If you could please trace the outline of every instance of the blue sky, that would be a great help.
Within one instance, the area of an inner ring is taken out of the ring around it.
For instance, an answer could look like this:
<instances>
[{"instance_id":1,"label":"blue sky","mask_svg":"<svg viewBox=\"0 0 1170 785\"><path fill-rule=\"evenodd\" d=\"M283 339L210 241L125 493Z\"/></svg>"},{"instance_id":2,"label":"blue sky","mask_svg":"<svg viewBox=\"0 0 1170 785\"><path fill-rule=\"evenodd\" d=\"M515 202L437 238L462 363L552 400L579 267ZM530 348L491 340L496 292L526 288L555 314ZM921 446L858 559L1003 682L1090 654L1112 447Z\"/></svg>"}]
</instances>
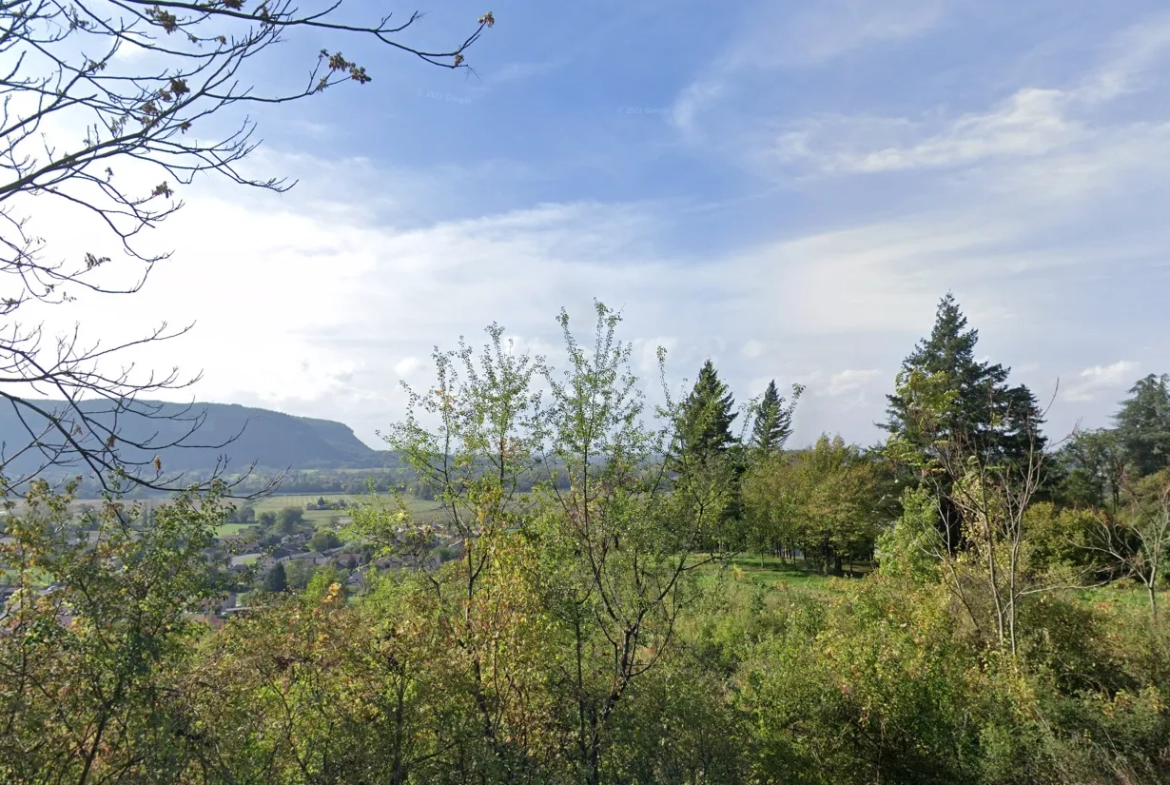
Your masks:
<instances>
[{"instance_id":1,"label":"blue sky","mask_svg":"<svg viewBox=\"0 0 1170 785\"><path fill-rule=\"evenodd\" d=\"M1008 365L1047 402L1059 382L1049 428L1058 439L1076 424L1103 426L1134 379L1170 369L1167 347L1170 228L1170 16L1163 3L1131 0L1016 3L999 0L819 0L815 3L606 0L574 5L515 0L492 5L497 23L467 55L475 73L448 72L384 50L312 36L292 39L256 74L261 81L300 78L318 48L339 49L366 66L374 81L258 115L265 144L250 165L301 180L289 194L241 193L213 181L191 188L184 212L159 232L178 252L110 330L141 328L155 317L198 321L195 331L153 359L205 372L195 394L203 400L232 401L345 421L365 440L403 414L399 380L425 385L428 352L499 320L522 348L556 355L556 314L563 305L587 328L594 296L625 312L623 332L651 377L654 345L667 346L671 375L679 383L710 356L742 401L773 379L809 388L797 416L797 442L827 431L870 443L900 360L930 328L939 296L952 290L981 334L980 353ZM440 47L468 32L485 7L457 0L432 9L405 40ZM384 5L354 3L354 18Z\"/></svg>"}]
</instances>

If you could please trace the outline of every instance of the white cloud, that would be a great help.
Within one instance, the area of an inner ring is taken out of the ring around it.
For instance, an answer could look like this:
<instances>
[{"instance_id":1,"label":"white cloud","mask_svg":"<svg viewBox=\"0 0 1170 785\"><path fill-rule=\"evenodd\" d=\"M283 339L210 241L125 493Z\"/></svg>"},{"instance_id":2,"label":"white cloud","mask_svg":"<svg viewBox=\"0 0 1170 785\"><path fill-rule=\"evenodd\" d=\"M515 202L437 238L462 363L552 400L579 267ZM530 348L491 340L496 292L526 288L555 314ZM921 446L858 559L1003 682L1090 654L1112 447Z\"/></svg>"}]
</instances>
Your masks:
<instances>
[{"instance_id":1,"label":"white cloud","mask_svg":"<svg viewBox=\"0 0 1170 785\"><path fill-rule=\"evenodd\" d=\"M798 7L787 4L754 3L743 7L743 26L736 40L694 81L683 88L674 99L671 115L675 127L695 144L726 143L707 126L713 115L719 118L715 128L740 126L740 134L745 134L743 105L765 107L773 105L764 87L778 78L771 71L823 66L836 59L877 44L891 44L919 37L941 24L959 0L824 0ZM738 139L728 145L743 151Z\"/></svg>"},{"instance_id":2,"label":"white cloud","mask_svg":"<svg viewBox=\"0 0 1170 785\"><path fill-rule=\"evenodd\" d=\"M1089 367L1081 371L1074 379L1064 397L1071 401L1092 401L1107 393L1114 393L1129 386L1133 381L1139 366L1136 362L1122 360L1109 365Z\"/></svg>"},{"instance_id":3,"label":"white cloud","mask_svg":"<svg viewBox=\"0 0 1170 785\"><path fill-rule=\"evenodd\" d=\"M776 153L781 161L810 158L824 171L833 173L856 172L864 173L971 164L989 158L1042 155L1084 139L1088 132L1081 124L1066 117L1067 94L1057 90L1028 88L1017 92L1001 106L987 113L972 113L959 118L938 133L906 146L893 146L854 150L849 143L837 146L831 141L834 126L847 127L849 139L873 139L880 135L867 133L865 122L859 128L854 118L839 117L830 122L820 121L815 144L810 139L814 132L789 131L782 134ZM905 119L879 120L879 125L896 126L903 130L913 128L915 124Z\"/></svg>"},{"instance_id":4,"label":"white cloud","mask_svg":"<svg viewBox=\"0 0 1170 785\"><path fill-rule=\"evenodd\" d=\"M424 362L417 357L412 356L404 358L393 366L394 371L399 377L406 379L412 376L417 371L424 367Z\"/></svg>"},{"instance_id":5,"label":"white cloud","mask_svg":"<svg viewBox=\"0 0 1170 785\"><path fill-rule=\"evenodd\" d=\"M877 369L857 370L847 369L831 375L825 393L830 397L839 397L857 393L863 390L883 373Z\"/></svg>"},{"instance_id":6,"label":"white cloud","mask_svg":"<svg viewBox=\"0 0 1170 785\"><path fill-rule=\"evenodd\" d=\"M1077 92L1087 100L1106 101L1127 93L1143 90L1151 86L1157 68L1170 52L1170 14L1162 14L1147 18L1138 23L1123 30L1111 37L1104 47L1107 56L1104 62L1079 85Z\"/></svg>"},{"instance_id":7,"label":"white cloud","mask_svg":"<svg viewBox=\"0 0 1170 785\"><path fill-rule=\"evenodd\" d=\"M767 350L767 345L760 341L756 340L750 340L742 346L740 352L743 357L747 359L756 359L764 355Z\"/></svg>"},{"instance_id":8,"label":"white cloud","mask_svg":"<svg viewBox=\"0 0 1170 785\"><path fill-rule=\"evenodd\" d=\"M922 114L919 118L829 115L806 118L782 127L772 142L756 142L767 149L749 155L782 166L804 163L825 174L870 173L975 165L980 162L1042 157L1087 145L1110 146L1129 133L1141 134L1149 128L1146 122L1113 123L1102 114L1105 104L1127 94L1152 87L1155 66L1170 53L1170 15L1163 15L1114 35L1105 49L1108 56L1085 74L1062 87L1030 86L1020 88L995 107L950 118L940 117L936 109Z\"/></svg>"},{"instance_id":9,"label":"white cloud","mask_svg":"<svg viewBox=\"0 0 1170 785\"><path fill-rule=\"evenodd\" d=\"M692 134L698 130L697 126L702 114L721 97L727 93L726 85L722 81L715 79L708 79L688 85L675 100L671 113L671 119L675 126L685 134Z\"/></svg>"}]
</instances>

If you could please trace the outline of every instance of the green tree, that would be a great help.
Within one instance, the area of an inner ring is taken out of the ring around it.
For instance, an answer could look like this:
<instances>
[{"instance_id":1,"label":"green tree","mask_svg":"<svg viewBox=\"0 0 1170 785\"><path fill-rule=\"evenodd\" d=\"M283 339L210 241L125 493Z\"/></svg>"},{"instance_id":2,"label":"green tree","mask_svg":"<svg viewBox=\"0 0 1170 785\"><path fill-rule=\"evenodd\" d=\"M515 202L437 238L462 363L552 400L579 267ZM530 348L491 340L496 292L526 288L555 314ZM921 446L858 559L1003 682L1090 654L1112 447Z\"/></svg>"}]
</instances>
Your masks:
<instances>
[{"instance_id":1,"label":"green tree","mask_svg":"<svg viewBox=\"0 0 1170 785\"><path fill-rule=\"evenodd\" d=\"M669 404L661 412L657 429L644 422L645 401L630 363L632 347L614 337L621 317L598 302L593 347L582 347L570 331L568 314L559 315L569 360L564 375L545 375L552 394L548 427L550 459L567 474L569 491L560 491L553 475L541 494L547 500L536 536L542 544L541 595L557 625L558 649L552 681L570 722L566 730L576 771L571 780L591 785L626 779L615 772L618 729L636 724L638 715L623 711L641 684L668 661L675 651L678 620L696 599L695 570L711 559L699 555L700 548L719 541L727 485L698 489L691 463L672 488L665 480L660 459L674 430L681 449L707 453L695 459L707 465L733 445L729 432L731 398L708 361L680 419ZM665 353L658 350L663 379Z\"/></svg>"},{"instance_id":2,"label":"green tree","mask_svg":"<svg viewBox=\"0 0 1170 785\"><path fill-rule=\"evenodd\" d=\"M785 407L785 399L779 395L774 379L768 385L762 397L754 407L755 413L749 446L756 457L780 451L791 433L791 424L796 403L804 388L794 384L790 403Z\"/></svg>"},{"instance_id":3,"label":"green tree","mask_svg":"<svg viewBox=\"0 0 1170 785\"><path fill-rule=\"evenodd\" d=\"M1069 505L1117 508L1120 503L1122 489L1125 481L1127 452L1123 444L1118 430L1101 429L1089 431L1077 431L1055 455L1056 495L1061 502Z\"/></svg>"},{"instance_id":4,"label":"green tree","mask_svg":"<svg viewBox=\"0 0 1170 785\"><path fill-rule=\"evenodd\" d=\"M692 389L681 402L668 404L670 410L666 415L674 424L674 438L665 465L675 476L675 491L694 515L710 519L712 524L704 534L706 549L717 550L726 548L732 540L743 540L743 531L735 532L733 524L743 513L739 485L746 463L742 445L732 432L731 427L738 414L733 411L734 399L727 386L719 377L712 361L706 360Z\"/></svg>"},{"instance_id":5,"label":"green tree","mask_svg":"<svg viewBox=\"0 0 1170 785\"><path fill-rule=\"evenodd\" d=\"M0 564L11 570L16 592L0 610L0 782L22 783L125 781L178 782L188 759L175 734L185 726L182 712L175 703L174 674L189 661L206 630L194 617L216 593L216 574L201 552L213 545L224 515L218 484L206 495L183 494L156 509L152 526L142 526L136 507L113 495L100 503L94 515L98 525L92 537L78 538L68 525L71 487L66 494L55 494L43 480L37 480L18 508L0 492L0 503L8 514L0 547Z\"/></svg>"},{"instance_id":6,"label":"green tree","mask_svg":"<svg viewBox=\"0 0 1170 785\"><path fill-rule=\"evenodd\" d=\"M283 562L278 562L275 566L271 568L266 576L264 586L265 590L274 593L282 593L286 591L288 587L286 572Z\"/></svg>"},{"instance_id":7,"label":"green tree","mask_svg":"<svg viewBox=\"0 0 1170 785\"><path fill-rule=\"evenodd\" d=\"M712 361L708 359L704 364L690 394L682 403L677 422L675 467L682 474L688 467L703 464L715 458L724 456L735 447L737 441L731 430L732 424L738 415L733 411L734 399L727 386L719 377Z\"/></svg>"},{"instance_id":8,"label":"green tree","mask_svg":"<svg viewBox=\"0 0 1170 785\"><path fill-rule=\"evenodd\" d=\"M278 527L280 531L286 534L291 534L305 522L303 509L295 507L285 507L278 512L276 518Z\"/></svg>"},{"instance_id":9,"label":"green tree","mask_svg":"<svg viewBox=\"0 0 1170 785\"><path fill-rule=\"evenodd\" d=\"M939 444L949 444L986 465L1026 471L1031 460L1043 451L1045 440L1039 429L1043 423L1042 414L1032 393L1025 385L1008 385L1009 368L975 359L978 330L967 328L967 320L952 295L947 293L939 303L934 326L929 337L919 342L903 363L902 379L916 373L945 388L934 392L951 394L948 404L937 412L941 415L923 420L915 410L916 402L901 387L889 396L885 428L898 439L903 450L916 450L924 462L936 457ZM962 542L962 513L951 501L948 490L961 476L943 465L941 478L943 485L940 524L948 530L947 539L957 546ZM923 422L930 422L930 433L922 429Z\"/></svg>"},{"instance_id":10,"label":"green tree","mask_svg":"<svg viewBox=\"0 0 1170 785\"><path fill-rule=\"evenodd\" d=\"M1125 450L1127 459L1140 476L1148 476L1170 466L1170 375L1158 376L1151 374L1137 382L1130 390L1131 397L1124 401L1116 417L1118 437Z\"/></svg>"},{"instance_id":11,"label":"green tree","mask_svg":"<svg viewBox=\"0 0 1170 785\"><path fill-rule=\"evenodd\" d=\"M309 541L309 545L312 550L324 552L338 547L342 544L340 539L335 532L327 530L315 532Z\"/></svg>"}]
</instances>

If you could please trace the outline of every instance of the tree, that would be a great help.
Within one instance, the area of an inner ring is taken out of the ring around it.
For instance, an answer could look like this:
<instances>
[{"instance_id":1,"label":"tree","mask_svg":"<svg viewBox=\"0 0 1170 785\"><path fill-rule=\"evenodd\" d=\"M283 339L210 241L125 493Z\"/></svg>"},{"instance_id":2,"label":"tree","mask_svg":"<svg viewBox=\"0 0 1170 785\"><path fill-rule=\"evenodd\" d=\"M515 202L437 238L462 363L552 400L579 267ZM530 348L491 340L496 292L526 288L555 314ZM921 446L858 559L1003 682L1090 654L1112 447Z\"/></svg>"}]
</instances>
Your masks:
<instances>
[{"instance_id":1,"label":"tree","mask_svg":"<svg viewBox=\"0 0 1170 785\"><path fill-rule=\"evenodd\" d=\"M191 658L205 629L193 618L215 594L215 570L200 553L212 545L223 516L218 485L202 497L185 493L155 510L153 525L141 526L137 508L112 495L95 510L97 528L92 537L77 538L69 522L72 487L58 495L42 480L36 480L20 503L0 495L0 504L7 513L4 539L0 543L0 564L12 572L16 593L0 607L0 774L5 783L96 782L112 777L132 781L181 781L186 759L172 731L181 713L174 710L171 678L181 663Z\"/></svg>"},{"instance_id":2,"label":"tree","mask_svg":"<svg viewBox=\"0 0 1170 785\"><path fill-rule=\"evenodd\" d=\"M282 593L286 591L288 587L287 577L285 568L283 562L278 562L266 575L264 587L266 591L273 593Z\"/></svg>"},{"instance_id":3,"label":"tree","mask_svg":"<svg viewBox=\"0 0 1170 785\"><path fill-rule=\"evenodd\" d=\"M573 780L595 785L605 781L606 761L617 721L636 687L664 664L676 647L676 623L694 594L694 573L713 557L699 555L700 548L721 538L709 536L722 523L723 505L696 504L691 479L684 473L682 487L667 484L661 460L674 429L678 450L709 450L698 458L704 462L726 451L734 441L729 436L731 398L708 360L680 419L669 402L660 413L658 429L643 422L645 401L630 363L632 347L614 337L620 316L598 302L593 347L583 348L571 333L566 311L559 318L567 347L568 366L562 376L546 372L550 395L547 464L551 474L542 494L549 503L535 536L544 544L541 593L558 625L561 650L554 661L557 671L554 682L571 707L567 734L580 775ZM568 491L555 482L558 468L568 475ZM659 349L660 376L665 379L665 350Z\"/></svg>"},{"instance_id":4,"label":"tree","mask_svg":"<svg viewBox=\"0 0 1170 785\"><path fill-rule=\"evenodd\" d=\"M1142 584L1146 590L1151 613L1155 623L1158 618L1158 592L1166 571L1166 563L1170 556L1170 471L1164 471L1125 487L1124 506L1113 518L1100 518L1101 525L1093 548L1097 553L1106 555L1126 574Z\"/></svg>"},{"instance_id":5,"label":"tree","mask_svg":"<svg viewBox=\"0 0 1170 785\"><path fill-rule=\"evenodd\" d=\"M291 534L305 522L304 515L304 511L297 507L284 507L276 515L276 522L281 532L285 534Z\"/></svg>"},{"instance_id":6,"label":"tree","mask_svg":"<svg viewBox=\"0 0 1170 785\"><path fill-rule=\"evenodd\" d=\"M917 344L913 352L903 362L901 379L915 373L931 378L937 394L950 393L950 400L941 412L943 419L929 419L932 433L920 430L922 422L914 411L915 401L902 389L888 396L888 419L884 426L906 448L917 450L923 459L935 458L939 444L962 440L965 453L978 456L983 464L1027 471L1031 458L1043 451L1046 441L1040 432L1043 416L1031 391L1024 385L1008 386L1009 368L974 359L979 331L967 328L967 320L952 295L947 293L940 301L931 335ZM948 529L947 539L957 547L962 541L962 519L960 510L945 500L940 513L940 524ZM947 488L959 480L959 474L947 474L944 478ZM942 499L951 499L945 488Z\"/></svg>"},{"instance_id":7,"label":"tree","mask_svg":"<svg viewBox=\"0 0 1170 785\"><path fill-rule=\"evenodd\" d=\"M796 403L803 391L803 386L793 385L791 402L785 407L785 399L779 394L773 379L768 385L762 398L755 407L755 416L752 428L750 447L756 456L772 453L782 450L785 443L791 432L791 423Z\"/></svg>"},{"instance_id":8,"label":"tree","mask_svg":"<svg viewBox=\"0 0 1170 785\"><path fill-rule=\"evenodd\" d=\"M1117 508L1120 503L1122 488L1125 483L1127 452L1121 442L1119 430L1099 429L1090 431L1077 431L1055 455L1055 465L1058 478L1057 495L1066 504Z\"/></svg>"},{"instance_id":9,"label":"tree","mask_svg":"<svg viewBox=\"0 0 1170 785\"><path fill-rule=\"evenodd\" d=\"M727 547L731 538L739 536L728 526L740 513L739 481L746 466L741 443L732 433L731 427L738 414L733 411L734 400L726 384L719 378L712 361L706 360L690 393L680 402L670 402L668 416L674 424L674 438L665 466L674 474L675 492L692 510L687 514L711 519L714 523L705 533L705 547L715 550Z\"/></svg>"},{"instance_id":10,"label":"tree","mask_svg":"<svg viewBox=\"0 0 1170 785\"><path fill-rule=\"evenodd\" d=\"M1026 597L1052 587L1027 585L1027 556L1024 537L1026 513L1039 488L1047 455L1040 450L1042 440L1034 434L1027 453L1022 457L987 448L984 431L966 431L963 392L945 371L929 373L914 368L898 374L896 399L903 405L902 426L887 441L886 455L897 464L910 467L920 479L920 487L928 489L941 525L927 538L917 526L923 494L902 496L914 505L898 523L912 525L912 530L897 531L883 543L883 550L918 559L912 549L926 549L942 571L947 584L977 629L982 630L991 616L995 644L1014 655L1018 653L1020 606ZM920 573L916 566L893 572Z\"/></svg>"},{"instance_id":11,"label":"tree","mask_svg":"<svg viewBox=\"0 0 1170 785\"><path fill-rule=\"evenodd\" d=\"M697 465L727 454L737 442L730 428L738 415L733 411L734 399L727 386L719 377L712 361L708 359L702 367L692 391L682 404L677 425L677 448L676 467L683 472L688 465Z\"/></svg>"},{"instance_id":12,"label":"tree","mask_svg":"<svg viewBox=\"0 0 1170 785\"><path fill-rule=\"evenodd\" d=\"M744 491L749 530L753 532L753 544L776 549L800 550L806 559L826 572L841 574L844 561L871 561L875 540L887 518L887 505L883 504L883 482L873 457L865 454L856 445L847 445L839 436L832 438L822 434L813 448L754 465L745 476Z\"/></svg>"},{"instance_id":13,"label":"tree","mask_svg":"<svg viewBox=\"0 0 1170 785\"><path fill-rule=\"evenodd\" d=\"M1136 383L1129 391L1131 397L1123 402L1116 418L1118 437L1125 451L1127 459L1140 476L1148 476L1170 466L1170 390L1168 386L1170 375L1158 376L1151 374Z\"/></svg>"},{"instance_id":14,"label":"tree","mask_svg":"<svg viewBox=\"0 0 1170 785\"><path fill-rule=\"evenodd\" d=\"M341 545L341 541L335 532L326 530L315 532L309 541L309 545L312 550L322 552L334 549Z\"/></svg>"},{"instance_id":15,"label":"tree","mask_svg":"<svg viewBox=\"0 0 1170 785\"><path fill-rule=\"evenodd\" d=\"M528 583L531 555L524 535L530 523L532 498L521 495L521 480L536 469L543 436L543 411L533 382L544 369L543 359L514 351L501 326L494 323L486 329L490 341L478 354L461 338L457 350L433 352L436 379L425 392L405 386L408 398L407 416L384 435L389 446L432 492L441 509L424 520L416 520L404 506L365 505L353 512L353 531L377 544L380 553L407 561L419 581L411 598L423 606L426 623L446 631L447 648L470 705L469 738L460 741L461 768L489 773L480 779L491 781L525 781L537 762L511 741L527 731L532 710L526 704L547 634ZM459 558L438 565L431 554L438 536L460 540Z\"/></svg>"},{"instance_id":16,"label":"tree","mask_svg":"<svg viewBox=\"0 0 1170 785\"><path fill-rule=\"evenodd\" d=\"M170 256L142 240L183 206L177 193L201 174L219 174L232 183L280 192L291 186L280 178L254 178L240 166L256 148L253 121L234 112L307 98L344 82L367 83L372 76L337 50L320 49L300 86L259 90L253 83L262 54L295 31L380 45L446 68L465 68L465 52L494 21L490 12L481 17L473 33L448 51L427 51L398 40L419 18L418 13L392 25L389 16L362 26L342 16L341 3L324 2L303 10L290 0L270 2L118 0L114 2L14 2L0 7L0 50L7 64L0 86L6 104L0 120L0 272L6 284L0 291L0 397L20 416L21 434L6 434L0 464L4 487L15 487L47 466L73 467L97 477L107 490L118 482L114 474L151 488L166 489L185 485L153 457L170 446L189 445L203 418L197 413L169 414L142 398L191 384L177 372L141 375L116 358L133 347L178 337L187 331L162 325L129 343L106 345L84 338L80 327L61 337L47 336L39 323L17 321L30 303L63 305L84 294L129 294L140 290L154 264ZM176 418L185 425L179 438L122 439L119 424L129 418ZM52 225L87 240L90 246L75 255L42 238ZM18 458L38 464L32 471L12 472Z\"/></svg>"}]
</instances>

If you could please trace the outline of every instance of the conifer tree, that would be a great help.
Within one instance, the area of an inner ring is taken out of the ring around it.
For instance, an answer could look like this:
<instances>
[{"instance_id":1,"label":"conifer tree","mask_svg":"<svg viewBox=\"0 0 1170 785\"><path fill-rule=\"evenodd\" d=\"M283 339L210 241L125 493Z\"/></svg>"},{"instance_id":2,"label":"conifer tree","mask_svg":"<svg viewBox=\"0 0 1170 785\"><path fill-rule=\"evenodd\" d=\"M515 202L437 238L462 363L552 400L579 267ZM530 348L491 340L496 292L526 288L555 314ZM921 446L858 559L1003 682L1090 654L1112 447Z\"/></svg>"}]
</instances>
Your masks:
<instances>
[{"instance_id":1,"label":"conifer tree","mask_svg":"<svg viewBox=\"0 0 1170 785\"><path fill-rule=\"evenodd\" d=\"M733 411L734 399L727 386L719 377L712 361L708 359L702 367L692 391L683 403L677 425L676 470L683 471L686 467L704 464L719 456L726 455L738 442L730 429L738 414Z\"/></svg>"},{"instance_id":2,"label":"conifer tree","mask_svg":"<svg viewBox=\"0 0 1170 785\"><path fill-rule=\"evenodd\" d=\"M796 401L802 391L800 386L793 387L793 399L786 407L784 398L780 396L774 380L771 380L756 409L750 443L752 451L758 455L770 454L780 451L791 434L791 422Z\"/></svg>"},{"instance_id":3,"label":"conifer tree","mask_svg":"<svg viewBox=\"0 0 1170 785\"><path fill-rule=\"evenodd\" d=\"M1007 385L1010 367L976 360L974 353L979 331L967 328L967 320L952 295L948 293L939 303L934 327L929 338L919 342L903 363L904 371L919 371L926 374L946 373L949 387L958 395L951 419L945 426L948 436L965 441L971 451L988 464L1009 465L1025 462L1029 454L1041 451L1045 443L1038 430L1044 421L1034 396L1025 385ZM909 402L896 395L890 395L886 430L905 435Z\"/></svg>"},{"instance_id":4,"label":"conifer tree","mask_svg":"<svg viewBox=\"0 0 1170 785\"><path fill-rule=\"evenodd\" d=\"M1136 383L1129 391L1131 397L1124 401L1116 417L1118 435L1124 450L1127 461L1140 476L1147 476L1170 466L1170 376L1150 374Z\"/></svg>"},{"instance_id":5,"label":"conifer tree","mask_svg":"<svg viewBox=\"0 0 1170 785\"><path fill-rule=\"evenodd\" d=\"M916 426L912 400L899 394L888 396L888 420L884 427L906 446L919 451L929 460L938 444L946 444L975 460L985 468L996 467L1018 473L1028 472L1037 456L1042 454L1046 442L1038 430L1043 422L1042 414L1031 391L1024 385L1010 386L1007 382L1011 368L977 360L974 353L979 331L967 328L967 321L952 294L948 293L939 303L934 327L929 337L919 342L903 363L903 372L918 372L926 375L945 374L945 389L955 397L944 418L936 423L932 433L924 433ZM947 541L954 548L962 547L964 517L950 495L964 469L953 463L936 479L940 510L939 526L947 531Z\"/></svg>"}]
</instances>

